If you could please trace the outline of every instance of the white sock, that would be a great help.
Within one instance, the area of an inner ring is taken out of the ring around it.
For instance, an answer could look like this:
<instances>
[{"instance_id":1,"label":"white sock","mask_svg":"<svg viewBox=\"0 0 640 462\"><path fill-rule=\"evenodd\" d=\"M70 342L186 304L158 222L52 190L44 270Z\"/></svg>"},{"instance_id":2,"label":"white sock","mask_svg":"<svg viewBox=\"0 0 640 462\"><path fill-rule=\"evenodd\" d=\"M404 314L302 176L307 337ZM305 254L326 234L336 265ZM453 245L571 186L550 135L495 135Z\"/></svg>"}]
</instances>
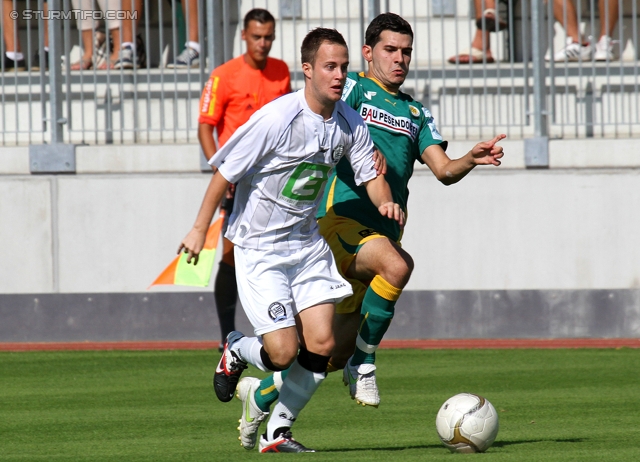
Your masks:
<instances>
[{"instance_id":1,"label":"white sock","mask_svg":"<svg viewBox=\"0 0 640 462\"><path fill-rule=\"evenodd\" d=\"M275 386L277 391L280 392L282 388L283 383L282 376L282 371L278 371L273 373L274 386Z\"/></svg>"},{"instance_id":2,"label":"white sock","mask_svg":"<svg viewBox=\"0 0 640 462\"><path fill-rule=\"evenodd\" d=\"M231 350L239 356L240 358L261 370L267 372L269 371L263 363L261 358L260 351L263 345L261 339L257 337L243 337L232 345Z\"/></svg>"},{"instance_id":3,"label":"white sock","mask_svg":"<svg viewBox=\"0 0 640 462\"><path fill-rule=\"evenodd\" d=\"M280 392L279 400L271 412L271 416L267 424L267 439L270 441L275 439L274 433L277 429L285 427L291 427L301 411L308 402L321 383L326 378L326 373L314 373L302 367L297 359L292 365L287 376L283 382Z\"/></svg>"},{"instance_id":4,"label":"white sock","mask_svg":"<svg viewBox=\"0 0 640 462\"><path fill-rule=\"evenodd\" d=\"M199 53L200 53L200 46L198 42L190 41L189 41L185 43L185 47L186 46L194 50Z\"/></svg>"},{"instance_id":5,"label":"white sock","mask_svg":"<svg viewBox=\"0 0 640 462\"><path fill-rule=\"evenodd\" d=\"M24 59L24 56L22 52L20 52L6 51L5 53L7 57L15 61L19 61Z\"/></svg>"},{"instance_id":6,"label":"white sock","mask_svg":"<svg viewBox=\"0 0 640 462\"><path fill-rule=\"evenodd\" d=\"M121 45L121 49L123 49L128 46L129 47L134 50L135 50L135 46L134 43L130 42L123 42Z\"/></svg>"}]
</instances>

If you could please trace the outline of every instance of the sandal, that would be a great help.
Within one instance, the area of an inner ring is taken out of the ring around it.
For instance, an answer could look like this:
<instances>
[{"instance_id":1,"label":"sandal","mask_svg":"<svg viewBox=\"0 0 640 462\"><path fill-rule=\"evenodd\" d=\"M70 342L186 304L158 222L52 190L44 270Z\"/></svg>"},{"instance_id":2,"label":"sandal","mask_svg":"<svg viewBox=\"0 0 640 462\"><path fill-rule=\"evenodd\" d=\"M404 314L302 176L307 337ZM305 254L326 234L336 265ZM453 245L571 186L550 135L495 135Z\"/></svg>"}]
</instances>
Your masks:
<instances>
[{"instance_id":1,"label":"sandal","mask_svg":"<svg viewBox=\"0 0 640 462\"><path fill-rule=\"evenodd\" d=\"M495 61L493 57L489 54L485 54L482 50L475 48L471 47L470 51L463 52L456 56L449 58L448 62L454 64L471 64L494 63Z\"/></svg>"},{"instance_id":2,"label":"sandal","mask_svg":"<svg viewBox=\"0 0 640 462\"><path fill-rule=\"evenodd\" d=\"M93 66L93 62L91 58L81 58L78 62L72 63L70 69L72 71L77 71L90 70Z\"/></svg>"},{"instance_id":3,"label":"sandal","mask_svg":"<svg viewBox=\"0 0 640 462\"><path fill-rule=\"evenodd\" d=\"M495 9L490 8L485 10L481 18L477 19L476 24L477 28L481 30L487 30L490 32L500 31L504 30L508 27L508 23L504 20L500 18ZM482 27L484 22L484 28Z\"/></svg>"}]
</instances>

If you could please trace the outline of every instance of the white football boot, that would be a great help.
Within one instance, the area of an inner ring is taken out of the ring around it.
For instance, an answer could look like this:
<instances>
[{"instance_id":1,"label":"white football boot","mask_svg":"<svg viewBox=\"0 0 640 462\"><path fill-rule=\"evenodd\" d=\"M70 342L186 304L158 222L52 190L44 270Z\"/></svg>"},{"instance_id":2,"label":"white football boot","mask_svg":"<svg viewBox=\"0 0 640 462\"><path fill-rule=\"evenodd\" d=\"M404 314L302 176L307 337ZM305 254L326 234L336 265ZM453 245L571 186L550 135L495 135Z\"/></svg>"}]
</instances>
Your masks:
<instances>
[{"instance_id":1,"label":"white football boot","mask_svg":"<svg viewBox=\"0 0 640 462\"><path fill-rule=\"evenodd\" d=\"M380 402L380 398L375 376L376 366L373 364L363 364L356 366L351 366L349 358L343 372L343 383L349 386L351 398L356 400L357 403L364 406L369 405L377 408Z\"/></svg>"},{"instance_id":2,"label":"white football boot","mask_svg":"<svg viewBox=\"0 0 640 462\"><path fill-rule=\"evenodd\" d=\"M270 413L262 411L256 404L254 395L256 391L260 386L261 380L251 377L244 377L238 383L236 397L242 401L242 415L240 420L238 429L240 433L239 439L243 447L248 450L253 449L256 444L260 425Z\"/></svg>"}]
</instances>

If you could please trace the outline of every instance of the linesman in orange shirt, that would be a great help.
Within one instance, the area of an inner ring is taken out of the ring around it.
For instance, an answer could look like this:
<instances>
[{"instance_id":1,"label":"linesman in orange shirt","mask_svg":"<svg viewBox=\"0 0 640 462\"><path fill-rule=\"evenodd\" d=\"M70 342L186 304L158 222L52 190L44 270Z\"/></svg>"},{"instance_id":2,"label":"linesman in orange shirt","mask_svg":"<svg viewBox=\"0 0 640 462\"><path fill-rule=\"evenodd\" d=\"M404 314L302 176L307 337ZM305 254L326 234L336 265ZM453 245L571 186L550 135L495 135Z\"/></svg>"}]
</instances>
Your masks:
<instances>
[{"instance_id":1,"label":"linesman in orange shirt","mask_svg":"<svg viewBox=\"0 0 640 462\"><path fill-rule=\"evenodd\" d=\"M214 69L203 91L200 102L198 138L204 154L208 161L218 150L212 132L216 129L219 147L223 145L237 129L247 121L251 115L267 103L291 91L289 68L285 62L268 56L275 38L275 19L266 9L252 9L245 15L241 37L246 43L246 53ZM221 348L228 333L235 330L235 308L237 300L237 291L233 245L229 240L223 237L223 253L214 286L214 296L220 324L222 337ZM233 207L234 186L232 184L221 206L227 217L231 214Z\"/></svg>"}]
</instances>

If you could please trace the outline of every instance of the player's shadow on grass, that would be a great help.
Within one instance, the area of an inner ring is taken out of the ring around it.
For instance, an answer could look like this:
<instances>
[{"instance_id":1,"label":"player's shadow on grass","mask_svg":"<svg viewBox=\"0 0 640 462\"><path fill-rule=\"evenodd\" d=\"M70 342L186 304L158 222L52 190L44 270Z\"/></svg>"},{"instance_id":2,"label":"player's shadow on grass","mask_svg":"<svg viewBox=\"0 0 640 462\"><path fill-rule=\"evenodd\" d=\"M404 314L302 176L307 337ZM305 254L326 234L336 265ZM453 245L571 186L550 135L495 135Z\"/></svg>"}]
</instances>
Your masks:
<instances>
[{"instance_id":1,"label":"player's shadow on grass","mask_svg":"<svg viewBox=\"0 0 640 462\"><path fill-rule=\"evenodd\" d=\"M413 449L443 449L443 444L432 444L430 445L410 445L399 447L377 447L373 448L369 446L365 447L354 447L339 449L323 449L322 452L334 452L336 453L362 451L399 451ZM586 438L565 438L563 439L546 439L530 440L508 441L498 441L493 443L492 447L499 448L515 445L537 443L547 442L566 443L578 443L585 442Z\"/></svg>"},{"instance_id":2,"label":"player's shadow on grass","mask_svg":"<svg viewBox=\"0 0 640 462\"><path fill-rule=\"evenodd\" d=\"M581 443L587 440L584 438L562 438L560 439L547 439L529 440L507 441L497 441L493 443L492 447L506 447L514 445L526 444L547 442L564 443Z\"/></svg>"},{"instance_id":3,"label":"player's shadow on grass","mask_svg":"<svg viewBox=\"0 0 640 462\"><path fill-rule=\"evenodd\" d=\"M323 449L322 452L334 452L339 453L344 452L367 451L399 451L413 449L442 449L444 445L440 444L433 445L410 445L399 447L378 447L372 448L371 446L363 447L354 447L339 449Z\"/></svg>"}]
</instances>

